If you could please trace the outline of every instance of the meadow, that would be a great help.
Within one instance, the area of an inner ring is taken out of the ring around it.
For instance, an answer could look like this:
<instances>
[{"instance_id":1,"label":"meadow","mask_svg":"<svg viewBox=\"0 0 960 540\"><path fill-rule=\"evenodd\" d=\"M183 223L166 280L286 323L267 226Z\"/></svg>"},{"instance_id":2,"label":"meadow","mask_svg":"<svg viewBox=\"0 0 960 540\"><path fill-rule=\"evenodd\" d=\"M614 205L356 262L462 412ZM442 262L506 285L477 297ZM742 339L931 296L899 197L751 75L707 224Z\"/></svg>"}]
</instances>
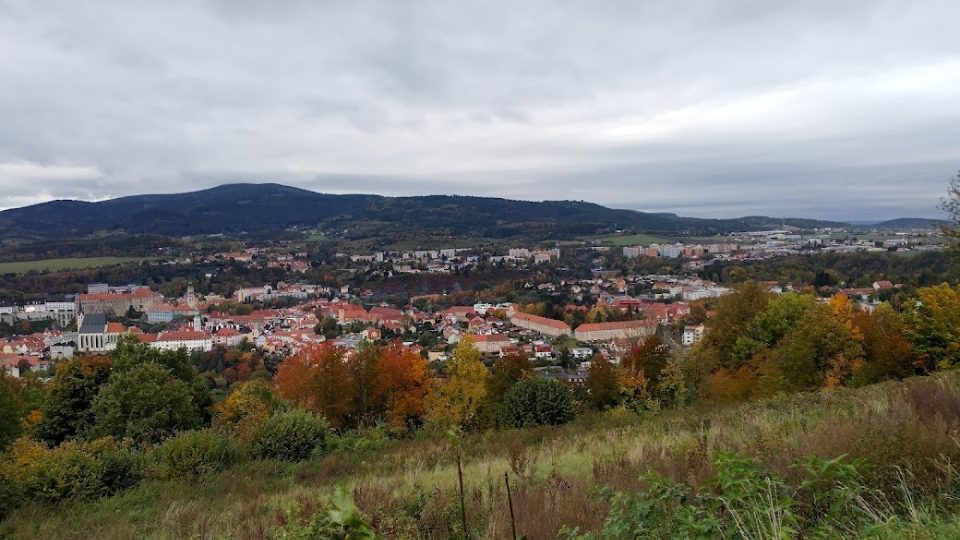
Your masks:
<instances>
[{"instance_id":1,"label":"meadow","mask_svg":"<svg viewBox=\"0 0 960 540\"><path fill-rule=\"evenodd\" d=\"M960 493L958 430L960 426L960 374L947 372L934 376L882 383L858 389L838 388L725 406L702 405L671 411L635 413L622 408L580 416L568 425L463 435L461 441L467 532L463 531L458 492L456 451L444 434L424 431L407 440L391 440L374 430L334 439L327 454L295 464L255 460L199 479L147 480L127 491L92 502L65 502L55 508L31 502L0 523L0 538L310 538L311 518L325 513L336 490L345 489L379 536L391 538L511 538L511 522L503 475L509 475L517 533L527 538L591 538L667 537L692 534L678 519L697 515L696 526L704 527L718 519L727 537L762 538L812 537L947 538L960 534L957 497ZM737 507L736 488L746 486L748 505Z\"/></svg>"},{"instance_id":2,"label":"meadow","mask_svg":"<svg viewBox=\"0 0 960 540\"><path fill-rule=\"evenodd\" d=\"M25 273L31 271L54 271L72 269L94 268L147 260L142 257L128 257L110 256L108 257L74 258L64 258L29 261L0 262L0 274L11 273Z\"/></svg>"},{"instance_id":3,"label":"meadow","mask_svg":"<svg viewBox=\"0 0 960 540\"><path fill-rule=\"evenodd\" d=\"M598 244L604 244L616 247L644 245L648 245L652 243L664 244L671 242L668 238L644 234L611 234L607 235L584 238Z\"/></svg>"}]
</instances>

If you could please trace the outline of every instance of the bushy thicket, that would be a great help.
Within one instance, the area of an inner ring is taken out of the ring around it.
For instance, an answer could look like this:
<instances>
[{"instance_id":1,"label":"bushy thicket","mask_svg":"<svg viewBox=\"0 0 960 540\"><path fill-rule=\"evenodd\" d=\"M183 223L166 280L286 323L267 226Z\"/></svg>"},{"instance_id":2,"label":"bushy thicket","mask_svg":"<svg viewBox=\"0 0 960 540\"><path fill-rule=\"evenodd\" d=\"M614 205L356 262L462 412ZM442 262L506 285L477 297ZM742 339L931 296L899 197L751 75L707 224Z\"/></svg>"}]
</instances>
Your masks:
<instances>
[{"instance_id":1,"label":"bushy thicket","mask_svg":"<svg viewBox=\"0 0 960 540\"><path fill-rule=\"evenodd\" d=\"M135 450L129 441L120 441L109 437L90 441L68 441L50 450L41 444L22 439L16 441L7 454L8 461L0 466L0 514L8 512L27 499L45 503L57 503L68 499L91 500L106 496L136 484L142 475L144 462L143 455Z\"/></svg>"},{"instance_id":2,"label":"bushy thicket","mask_svg":"<svg viewBox=\"0 0 960 540\"><path fill-rule=\"evenodd\" d=\"M186 478L202 476L223 470L240 462L247 456L247 451L243 444L231 435L207 430L196 430L181 433L166 440L156 451L157 473L162 478Z\"/></svg>"},{"instance_id":3,"label":"bushy thicket","mask_svg":"<svg viewBox=\"0 0 960 540\"><path fill-rule=\"evenodd\" d=\"M295 409L279 413L266 419L254 432L252 440L252 454L258 458L269 458L287 461L298 461L308 458L315 452L323 450L329 429L326 420L303 409Z\"/></svg>"},{"instance_id":4,"label":"bushy thicket","mask_svg":"<svg viewBox=\"0 0 960 540\"><path fill-rule=\"evenodd\" d=\"M506 394L504 400L504 407L505 423L512 427L529 427L541 425L558 425L566 423L574 418L574 404L570 390L563 384L555 380L537 379L526 379L515 384Z\"/></svg>"}]
</instances>

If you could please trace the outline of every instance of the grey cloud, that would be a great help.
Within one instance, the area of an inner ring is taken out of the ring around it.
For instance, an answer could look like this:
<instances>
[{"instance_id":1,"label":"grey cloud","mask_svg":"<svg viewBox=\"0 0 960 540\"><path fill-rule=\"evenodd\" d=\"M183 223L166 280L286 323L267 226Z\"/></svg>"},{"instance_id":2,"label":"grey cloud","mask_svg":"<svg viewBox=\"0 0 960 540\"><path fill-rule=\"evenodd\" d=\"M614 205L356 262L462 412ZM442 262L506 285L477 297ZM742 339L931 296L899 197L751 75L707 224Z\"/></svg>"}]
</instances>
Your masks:
<instances>
[{"instance_id":1,"label":"grey cloud","mask_svg":"<svg viewBox=\"0 0 960 540\"><path fill-rule=\"evenodd\" d=\"M852 219L937 214L936 205L960 159L960 35L953 27L960 5L950 0L770 3L763 0L563 2L331 2L231 0L151 2L0 1L0 186L0 208L65 197L98 198L145 192L176 192L236 181L274 181L329 192L373 192L387 194L462 193L534 199L582 199L615 206L713 217L753 213ZM96 171L96 175L23 179L24 162L35 170Z\"/></svg>"}]
</instances>

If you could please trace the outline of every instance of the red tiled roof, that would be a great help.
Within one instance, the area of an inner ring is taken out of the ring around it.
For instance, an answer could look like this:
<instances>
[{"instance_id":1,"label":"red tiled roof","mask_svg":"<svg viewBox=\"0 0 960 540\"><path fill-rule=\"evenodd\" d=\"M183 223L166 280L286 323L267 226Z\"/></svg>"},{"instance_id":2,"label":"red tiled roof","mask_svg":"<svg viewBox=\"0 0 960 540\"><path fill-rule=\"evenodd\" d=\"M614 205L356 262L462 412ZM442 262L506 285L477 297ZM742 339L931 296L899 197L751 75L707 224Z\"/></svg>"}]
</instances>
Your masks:
<instances>
[{"instance_id":1,"label":"red tiled roof","mask_svg":"<svg viewBox=\"0 0 960 540\"><path fill-rule=\"evenodd\" d=\"M582 324L576 328L576 332L587 332L613 330L644 328L653 327L657 325L656 321L645 319L644 320L626 321Z\"/></svg>"},{"instance_id":2,"label":"red tiled roof","mask_svg":"<svg viewBox=\"0 0 960 540\"><path fill-rule=\"evenodd\" d=\"M488 342L508 342L509 340L508 336L504 334L492 334L488 335L481 335L473 336L473 341L477 343Z\"/></svg>"},{"instance_id":3,"label":"red tiled roof","mask_svg":"<svg viewBox=\"0 0 960 540\"><path fill-rule=\"evenodd\" d=\"M187 330L178 330L180 331L163 332L157 337L157 341L185 341L210 339L210 334L201 331Z\"/></svg>"}]
</instances>

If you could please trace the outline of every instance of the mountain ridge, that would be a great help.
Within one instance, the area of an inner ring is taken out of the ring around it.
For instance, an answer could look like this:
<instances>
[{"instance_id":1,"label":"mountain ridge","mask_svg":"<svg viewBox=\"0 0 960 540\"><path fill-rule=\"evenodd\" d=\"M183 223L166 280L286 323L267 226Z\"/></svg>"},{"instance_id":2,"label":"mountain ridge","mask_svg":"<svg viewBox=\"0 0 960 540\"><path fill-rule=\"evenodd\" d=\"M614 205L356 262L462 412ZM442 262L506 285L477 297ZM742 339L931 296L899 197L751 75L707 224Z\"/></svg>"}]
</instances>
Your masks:
<instances>
[{"instance_id":1,"label":"mountain ridge","mask_svg":"<svg viewBox=\"0 0 960 540\"><path fill-rule=\"evenodd\" d=\"M262 233L297 228L343 229L374 224L385 226L415 227L452 234L472 234L495 238L530 233L543 236L587 234L603 230L620 229L656 233L687 234L711 234L735 231L787 227L807 229L822 227L849 227L848 223L798 218L772 218L764 216L718 219L684 217L671 213L651 213L605 207L595 203L568 200L524 201L503 198L454 195L437 195L390 197L372 194L328 194L275 183L233 183L186 193L132 195L101 201L56 200L0 212L0 235L41 238L67 234L80 236L114 232L176 236L225 233Z\"/></svg>"}]
</instances>

